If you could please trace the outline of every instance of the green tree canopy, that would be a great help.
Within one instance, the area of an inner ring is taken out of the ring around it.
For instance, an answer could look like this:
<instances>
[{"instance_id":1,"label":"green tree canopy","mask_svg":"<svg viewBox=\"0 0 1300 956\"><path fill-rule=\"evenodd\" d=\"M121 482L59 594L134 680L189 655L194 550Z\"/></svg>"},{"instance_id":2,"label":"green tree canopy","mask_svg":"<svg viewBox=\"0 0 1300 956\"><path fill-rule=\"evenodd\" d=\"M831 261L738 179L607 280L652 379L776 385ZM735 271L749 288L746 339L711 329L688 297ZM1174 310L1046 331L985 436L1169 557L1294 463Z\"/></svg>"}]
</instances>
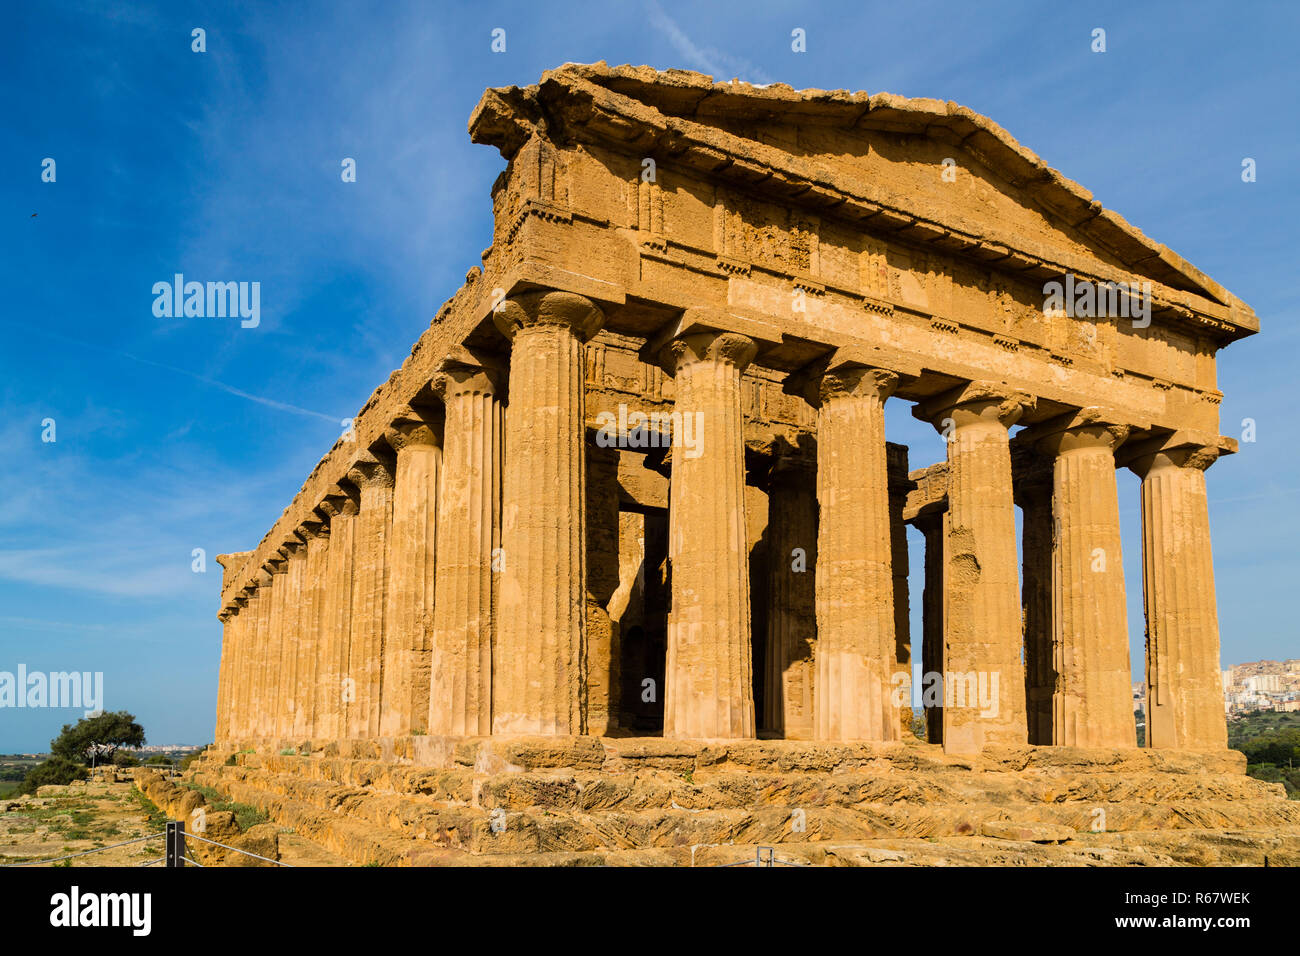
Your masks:
<instances>
[{"instance_id":1,"label":"green tree canopy","mask_svg":"<svg viewBox=\"0 0 1300 956\"><path fill-rule=\"evenodd\" d=\"M136 722L133 715L125 711L101 713L82 719L75 725L64 725L59 736L51 741L51 755L90 765L94 760L111 760L119 747L137 748L145 744L145 735L142 726Z\"/></svg>"},{"instance_id":2,"label":"green tree canopy","mask_svg":"<svg viewBox=\"0 0 1300 956\"><path fill-rule=\"evenodd\" d=\"M77 779L83 779L89 775L82 763L59 756L54 756L34 767L28 772L20 789L22 793L35 794L38 787L46 785L66 785Z\"/></svg>"}]
</instances>

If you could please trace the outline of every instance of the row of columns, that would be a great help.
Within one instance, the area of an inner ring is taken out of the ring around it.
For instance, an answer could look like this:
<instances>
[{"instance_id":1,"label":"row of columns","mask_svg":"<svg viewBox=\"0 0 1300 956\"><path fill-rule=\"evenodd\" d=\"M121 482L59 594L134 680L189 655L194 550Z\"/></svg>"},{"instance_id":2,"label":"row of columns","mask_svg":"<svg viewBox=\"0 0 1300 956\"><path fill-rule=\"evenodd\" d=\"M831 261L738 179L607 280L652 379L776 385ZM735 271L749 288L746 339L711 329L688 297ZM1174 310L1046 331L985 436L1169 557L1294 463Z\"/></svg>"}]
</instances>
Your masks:
<instances>
[{"instance_id":1,"label":"row of columns","mask_svg":"<svg viewBox=\"0 0 1300 956\"><path fill-rule=\"evenodd\" d=\"M1227 746L1219 680L1219 645L1204 474L1219 448L1157 437L1127 447L1130 427L1105 420L1092 408L1026 428L1015 443L1048 467L1011 478L1012 456L1007 431L1033 399L1004 387L976 383L919 406L914 413L931 422L948 438L948 511L918 520L926 542L922 669L949 675L999 676L996 714L981 706L941 707L929 711L929 737L953 751L973 751L988 743L1132 747L1135 735L1116 478L1117 463L1131 468L1142 479L1143 589L1147 627L1148 747L1215 750ZM1022 505L1022 604L1016 608L1016 556L1013 506Z\"/></svg>"},{"instance_id":2,"label":"row of columns","mask_svg":"<svg viewBox=\"0 0 1300 956\"><path fill-rule=\"evenodd\" d=\"M446 361L432 385L445 411L440 424L412 410L386 434L392 457L362 453L346 478L227 609L217 738L583 733L586 708L585 427L583 346L604 320L594 303L571 293L539 290L505 300L493 317L510 344L509 413L503 414L505 375L497 364L462 350ZM969 752L990 744L1021 744L1050 723L1053 744L1131 746L1132 725L1114 467L1127 429L1083 415L1039 430L1038 447L1053 459L1050 570L1036 569L1052 593L1034 626L1050 627L1051 693L1043 694L1046 647L1023 645L1009 430L1034 399L1003 386L972 382L914 409L948 440L948 512L927 535L926 619L943 637L923 650L925 669L976 675L995 696L994 706L944 706L937 727L947 748ZM792 662L798 638L779 617L771 626L768 698L798 694L800 707L783 708L820 740L898 740L902 731L894 681L899 662L883 406L900 382L893 371L844 362L809 378L805 395L817 409L816 513L773 517L799 526L816 521L814 654L795 681L771 671ZM755 736L741 378L757 347L743 334L695 325L663 346L658 357L674 381L677 413L694 416L697 446L672 460L669 527L672 602L668 623L664 734L682 739ZM1202 467L1206 457L1155 447L1131 463L1141 476L1153 746L1219 746L1223 719L1212 678L1219 669Z\"/></svg>"}]
</instances>

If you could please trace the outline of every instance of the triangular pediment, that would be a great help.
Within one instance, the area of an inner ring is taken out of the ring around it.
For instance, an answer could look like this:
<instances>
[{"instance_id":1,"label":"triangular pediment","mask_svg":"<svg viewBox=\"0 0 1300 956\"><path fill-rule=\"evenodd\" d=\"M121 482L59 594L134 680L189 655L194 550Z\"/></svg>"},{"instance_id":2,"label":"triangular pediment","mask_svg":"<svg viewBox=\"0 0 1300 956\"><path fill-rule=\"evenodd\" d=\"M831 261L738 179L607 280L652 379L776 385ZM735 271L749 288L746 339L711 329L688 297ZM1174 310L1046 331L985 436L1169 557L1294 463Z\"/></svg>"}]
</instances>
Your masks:
<instances>
[{"instance_id":1,"label":"triangular pediment","mask_svg":"<svg viewBox=\"0 0 1300 956\"><path fill-rule=\"evenodd\" d=\"M1206 316L1243 335L1259 329L1248 306L1194 266L1096 202L1087 190L1062 176L990 120L956 103L896 96L716 82L703 74L638 67L608 67L570 64L545 74L538 86L487 91L469 124L476 141L494 144L508 157L539 128L565 140L596 141L673 159L734 185L896 234L906 241L928 244L1001 268L1041 276L1060 271L1120 281L1149 278L1175 308Z\"/></svg>"}]
</instances>

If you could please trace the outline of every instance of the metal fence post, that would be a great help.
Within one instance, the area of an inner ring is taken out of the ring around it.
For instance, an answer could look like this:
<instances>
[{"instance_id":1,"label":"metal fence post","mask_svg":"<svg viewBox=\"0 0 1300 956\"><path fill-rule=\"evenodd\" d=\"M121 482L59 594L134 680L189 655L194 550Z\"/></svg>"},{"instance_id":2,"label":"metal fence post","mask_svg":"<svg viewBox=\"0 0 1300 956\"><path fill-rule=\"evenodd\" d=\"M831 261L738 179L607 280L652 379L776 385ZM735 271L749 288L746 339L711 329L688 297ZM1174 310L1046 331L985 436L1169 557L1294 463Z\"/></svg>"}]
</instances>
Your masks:
<instances>
[{"instance_id":1,"label":"metal fence post","mask_svg":"<svg viewBox=\"0 0 1300 956\"><path fill-rule=\"evenodd\" d=\"M185 833L183 820L168 821L166 825L166 867L181 867L185 865Z\"/></svg>"}]
</instances>

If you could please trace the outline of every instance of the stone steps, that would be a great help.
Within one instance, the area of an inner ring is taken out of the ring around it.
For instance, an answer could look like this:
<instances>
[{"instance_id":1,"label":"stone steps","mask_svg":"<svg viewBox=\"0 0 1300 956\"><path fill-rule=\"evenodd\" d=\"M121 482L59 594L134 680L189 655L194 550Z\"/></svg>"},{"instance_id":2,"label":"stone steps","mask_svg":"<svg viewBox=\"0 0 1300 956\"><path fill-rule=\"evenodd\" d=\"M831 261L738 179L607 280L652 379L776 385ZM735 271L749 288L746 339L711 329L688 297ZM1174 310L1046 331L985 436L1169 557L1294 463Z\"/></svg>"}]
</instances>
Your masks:
<instances>
[{"instance_id":1,"label":"stone steps","mask_svg":"<svg viewBox=\"0 0 1300 956\"><path fill-rule=\"evenodd\" d=\"M786 847L905 838L972 838L988 823L1048 824L1086 833L1097 821L1096 808L1103 808L1108 831L1220 830L1247 827L1300 828L1300 804L1278 799L1277 788L1239 775L1031 772L1019 774L952 770L866 774L702 772L696 780L657 770L599 774L569 770L476 773L470 768L404 767L345 758L243 754L231 768L210 760L197 764L196 780L258 807L310 839L354 861L389 864L465 862L469 857L526 858L541 864L541 854L622 854L656 850L672 854L703 846L765 844Z\"/></svg>"},{"instance_id":2,"label":"stone steps","mask_svg":"<svg viewBox=\"0 0 1300 956\"><path fill-rule=\"evenodd\" d=\"M984 773L946 769L922 773L906 772L822 774L721 771L688 776L654 769L612 774L558 770L485 775L470 769L387 768L370 762L331 758L248 755L242 766L334 786L354 787L432 799L448 805L521 810L532 808L569 811L744 808L757 806L810 807L888 803L950 804L973 800L1014 803L1117 802L1136 801L1166 803L1186 801L1274 799L1277 787L1242 775L1200 774L1065 773L1050 771L1026 771L1020 774Z\"/></svg>"}]
</instances>

